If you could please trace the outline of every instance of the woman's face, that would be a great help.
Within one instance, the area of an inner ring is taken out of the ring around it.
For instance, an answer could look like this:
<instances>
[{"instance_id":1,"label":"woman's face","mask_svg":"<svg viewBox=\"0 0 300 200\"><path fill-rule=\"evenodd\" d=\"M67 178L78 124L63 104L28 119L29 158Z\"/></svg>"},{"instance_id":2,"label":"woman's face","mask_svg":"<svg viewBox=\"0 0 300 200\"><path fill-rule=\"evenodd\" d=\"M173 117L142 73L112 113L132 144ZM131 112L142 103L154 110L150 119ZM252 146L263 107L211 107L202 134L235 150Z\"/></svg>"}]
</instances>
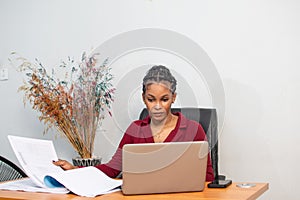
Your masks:
<instances>
[{"instance_id":1,"label":"woman's face","mask_svg":"<svg viewBox=\"0 0 300 200\"><path fill-rule=\"evenodd\" d=\"M170 112L170 109L172 104L175 100L176 96L176 93L172 94L172 93L167 85L162 83L151 83L153 84L147 84L145 93L143 93L143 100L148 110L150 116L154 123L155 122L164 122Z\"/></svg>"}]
</instances>

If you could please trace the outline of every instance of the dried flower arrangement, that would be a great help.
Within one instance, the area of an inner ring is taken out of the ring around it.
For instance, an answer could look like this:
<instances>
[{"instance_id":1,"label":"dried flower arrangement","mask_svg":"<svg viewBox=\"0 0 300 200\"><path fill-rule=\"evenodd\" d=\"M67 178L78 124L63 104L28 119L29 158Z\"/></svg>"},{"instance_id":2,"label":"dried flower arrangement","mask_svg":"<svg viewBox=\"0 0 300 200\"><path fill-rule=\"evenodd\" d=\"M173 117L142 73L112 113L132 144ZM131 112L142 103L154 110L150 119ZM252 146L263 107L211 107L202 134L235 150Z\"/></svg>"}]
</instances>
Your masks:
<instances>
[{"instance_id":1,"label":"dried flower arrangement","mask_svg":"<svg viewBox=\"0 0 300 200\"><path fill-rule=\"evenodd\" d=\"M67 69L65 74L63 80L57 77L54 68L50 75L41 63L36 59L36 63L32 63L21 57L16 58L21 61L19 69L26 74L26 80L23 85L19 88L19 91L24 91L24 104L27 99L31 104L33 109L40 112L39 120L43 122L46 126L44 134L51 128L55 128L64 136L68 139L81 158L91 158L93 153L94 143L97 128L101 123L105 116L105 110L111 115L110 111L113 100L113 96L115 89L111 82L113 78L111 70L107 65L107 58L101 66L97 66L97 61L96 56L99 54L93 54L89 57L83 52L81 62L77 63L72 59L68 58L67 62L62 62L59 67Z\"/></svg>"}]
</instances>

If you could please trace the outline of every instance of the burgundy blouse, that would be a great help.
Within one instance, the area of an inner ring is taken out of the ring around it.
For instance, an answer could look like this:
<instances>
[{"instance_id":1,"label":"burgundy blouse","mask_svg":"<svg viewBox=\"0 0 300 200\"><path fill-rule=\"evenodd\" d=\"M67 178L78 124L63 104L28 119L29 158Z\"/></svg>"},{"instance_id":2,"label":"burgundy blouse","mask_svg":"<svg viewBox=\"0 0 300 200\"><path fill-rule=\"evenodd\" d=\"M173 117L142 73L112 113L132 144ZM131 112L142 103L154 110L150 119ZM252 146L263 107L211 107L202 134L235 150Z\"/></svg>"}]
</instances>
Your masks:
<instances>
[{"instance_id":1,"label":"burgundy blouse","mask_svg":"<svg viewBox=\"0 0 300 200\"><path fill-rule=\"evenodd\" d=\"M108 163L104 164L97 165L96 167L102 171L110 177L114 178L121 172L122 168L122 149L125 144L144 143L154 143L154 139L151 132L150 125L150 117L148 116L143 120L139 120L135 121L129 126L124 135L119 145L117 150L110 161ZM173 142L196 141L202 141L206 140L206 135L201 125L197 122L188 119L179 112L174 114L178 116L178 120L176 126L170 133L164 142ZM210 159L210 155L208 155L206 177L206 181L214 181L214 175Z\"/></svg>"}]
</instances>

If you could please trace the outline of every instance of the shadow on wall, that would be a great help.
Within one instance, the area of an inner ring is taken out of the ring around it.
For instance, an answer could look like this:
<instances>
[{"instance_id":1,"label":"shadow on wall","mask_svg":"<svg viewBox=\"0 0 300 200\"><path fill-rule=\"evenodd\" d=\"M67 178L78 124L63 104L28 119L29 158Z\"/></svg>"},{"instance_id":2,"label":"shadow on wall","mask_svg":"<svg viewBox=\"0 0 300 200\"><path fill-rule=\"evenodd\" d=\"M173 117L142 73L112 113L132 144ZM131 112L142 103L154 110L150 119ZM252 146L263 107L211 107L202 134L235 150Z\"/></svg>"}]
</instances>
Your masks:
<instances>
[{"instance_id":1,"label":"shadow on wall","mask_svg":"<svg viewBox=\"0 0 300 200\"><path fill-rule=\"evenodd\" d=\"M260 164L259 169L255 169L253 167L253 163L263 163L265 158L269 156L270 152L265 144L266 140L266 136L261 133L262 119L264 113L261 96L253 87L231 79L226 79L223 81L224 85L226 98L226 106L225 121L223 130L220 136L220 158L221 172L224 173L235 181L264 180L266 182L264 173L264 177L260 177L263 165ZM256 170L260 171L256 174Z\"/></svg>"},{"instance_id":2,"label":"shadow on wall","mask_svg":"<svg viewBox=\"0 0 300 200\"><path fill-rule=\"evenodd\" d=\"M261 96L259 94L253 87L231 79L225 79L223 82L225 91L226 99L226 122L225 126L230 126L226 128L233 128L239 130L243 130L245 134L250 134L257 131L260 126L263 112Z\"/></svg>"},{"instance_id":3,"label":"shadow on wall","mask_svg":"<svg viewBox=\"0 0 300 200\"><path fill-rule=\"evenodd\" d=\"M270 182L270 189L264 197L267 199L294 199L294 195L297 190L297 181L299 176L297 172L298 161L297 157L298 139L299 136L297 127L294 127L297 116L297 108L294 107L296 100L297 94L295 94L294 86L287 91L290 86L281 93L269 91L262 92L250 86L231 79L224 79L224 84L226 95L226 113L224 129L220 137L220 172L236 182L243 182L247 181L256 182ZM289 184L285 184L288 179ZM287 96L292 93L292 96ZM279 193L274 191L280 191Z\"/></svg>"}]
</instances>

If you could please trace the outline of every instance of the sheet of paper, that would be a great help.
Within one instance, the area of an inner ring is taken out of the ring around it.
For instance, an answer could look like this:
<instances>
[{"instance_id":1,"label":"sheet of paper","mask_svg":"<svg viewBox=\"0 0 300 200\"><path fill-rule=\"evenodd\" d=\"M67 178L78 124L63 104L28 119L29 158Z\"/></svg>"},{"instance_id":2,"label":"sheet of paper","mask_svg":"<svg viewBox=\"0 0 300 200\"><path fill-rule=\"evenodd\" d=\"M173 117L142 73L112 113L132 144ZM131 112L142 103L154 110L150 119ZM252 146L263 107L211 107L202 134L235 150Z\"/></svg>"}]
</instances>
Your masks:
<instances>
[{"instance_id":1,"label":"sheet of paper","mask_svg":"<svg viewBox=\"0 0 300 200\"><path fill-rule=\"evenodd\" d=\"M64 171L60 167L56 166L51 162L54 160L58 160L57 155L52 141L46 140L35 139L9 135L8 138L11 144L13 150L20 164L24 170L27 175L31 178L34 183L41 187L46 187L43 181L44 176L49 173L58 173Z\"/></svg>"},{"instance_id":2,"label":"sheet of paper","mask_svg":"<svg viewBox=\"0 0 300 200\"><path fill-rule=\"evenodd\" d=\"M71 191L76 194L82 196L93 197L99 195L108 193L114 191L121 190L119 189L116 190L114 189L122 185L122 180L113 179L109 177L97 168L93 167L85 167L83 168L75 169L62 172L63 173L52 173L45 177L45 179L52 177L53 178L62 184Z\"/></svg>"},{"instance_id":3,"label":"sheet of paper","mask_svg":"<svg viewBox=\"0 0 300 200\"><path fill-rule=\"evenodd\" d=\"M22 179L0 183L0 189L7 190L25 191L28 192L37 192L54 193L63 194L70 193L68 192L70 191L65 188L45 188L37 186L30 178L24 178L26 179Z\"/></svg>"},{"instance_id":4,"label":"sheet of paper","mask_svg":"<svg viewBox=\"0 0 300 200\"><path fill-rule=\"evenodd\" d=\"M98 195L105 194L119 190L123 180L116 180L109 177L100 170L94 167L88 167L65 171L59 167L54 165L52 161L58 159L52 141L48 140L43 140L9 135L8 137L14 152L26 174L30 177L31 183L23 182L13 182L9 184L1 187L7 187L11 189L27 191L40 191L58 193L66 193L69 191L81 196L93 197Z\"/></svg>"}]
</instances>

